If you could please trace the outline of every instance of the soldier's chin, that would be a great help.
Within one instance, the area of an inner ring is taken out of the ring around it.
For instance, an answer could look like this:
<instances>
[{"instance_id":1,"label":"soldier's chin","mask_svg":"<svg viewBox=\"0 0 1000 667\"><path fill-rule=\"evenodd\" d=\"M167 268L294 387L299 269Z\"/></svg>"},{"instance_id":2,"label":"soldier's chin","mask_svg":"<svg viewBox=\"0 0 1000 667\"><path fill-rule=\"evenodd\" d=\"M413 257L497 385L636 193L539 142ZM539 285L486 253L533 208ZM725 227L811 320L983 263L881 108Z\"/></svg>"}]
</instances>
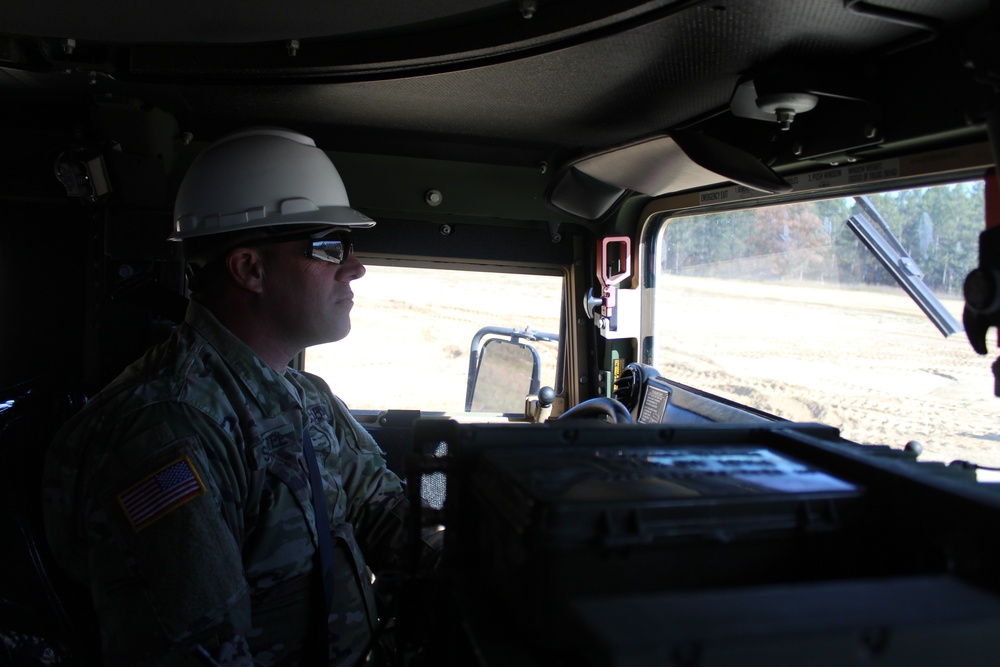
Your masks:
<instances>
[{"instance_id":1,"label":"soldier's chin","mask_svg":"<svg viewBox=\"0 0 1000 667\"><path fill-rule=\"evenodd\" d=\"M351 330L351 325L349 321L345 325L339 326L335 332L331 332L331 336L328 340L328 342L336 342L342 340L348 336Z\"/></svg>"}]
</instances>

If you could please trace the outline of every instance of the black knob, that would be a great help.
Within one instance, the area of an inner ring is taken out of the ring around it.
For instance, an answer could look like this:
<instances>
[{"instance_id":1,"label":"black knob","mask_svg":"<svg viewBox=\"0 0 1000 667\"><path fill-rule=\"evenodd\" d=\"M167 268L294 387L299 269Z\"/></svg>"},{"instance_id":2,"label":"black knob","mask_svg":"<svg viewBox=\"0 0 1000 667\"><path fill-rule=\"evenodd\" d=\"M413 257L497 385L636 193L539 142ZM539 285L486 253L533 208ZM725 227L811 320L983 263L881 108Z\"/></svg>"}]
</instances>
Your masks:
<instances>
[{"instance_id":1,"label":"black knob","mask_svg":"<svg viewBox=\"0 0 1000 667\"><path fill-rule=\"evenodd\" d=\"M973 312L986 314L996 311L998 304L998 294L997 277L994 271L988 269L976 268L968 275L963 286L963 293L967 304Z\"/></svg>"},{"instance_id":2,"label":"black knob","mask_svg":"<svg viewBox=\"0 0 1000 667\"><path fill-rule=\"evenodd\" d=\"M556 393L553 388L544 385L538 392L538 402L540 407L546 408L551 406L556 397Z\"/></svg>"}]
</instances>

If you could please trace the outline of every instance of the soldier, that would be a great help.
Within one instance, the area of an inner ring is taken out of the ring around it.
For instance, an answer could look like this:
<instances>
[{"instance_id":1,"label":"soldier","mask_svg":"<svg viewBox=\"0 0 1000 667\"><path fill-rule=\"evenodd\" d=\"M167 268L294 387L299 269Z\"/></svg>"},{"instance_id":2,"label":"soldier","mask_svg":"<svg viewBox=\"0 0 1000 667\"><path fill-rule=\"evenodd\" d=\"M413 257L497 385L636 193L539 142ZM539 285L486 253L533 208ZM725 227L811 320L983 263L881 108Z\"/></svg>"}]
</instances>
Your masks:
<instances>
[{"instance_id":1,"label":"soldier","mask_svg":"<svg viewBox=\"0 0 1000 667\"><path fill-rule=\"evenodd\" d=\"M56 558L75 578L89 585L101 627L103 654L108 665L165 665L198 664L245 665L352 664L365 654L376 633L377 615L369 571L400 567L404 498L399 478L387 469L379 448L321 379L288 366L304 347L342 339L350 330L351 284L366 271L352 251L350 230L376 224L350 206L341 178L329 158L307 137L287 130L263 128L227 135L200 154L187 172L176 199L174 239L184 242L192 298L185 319L170 339L130 366L61 431L51 448L45 475L46 529Z\"/></svg>"}]
</instances>

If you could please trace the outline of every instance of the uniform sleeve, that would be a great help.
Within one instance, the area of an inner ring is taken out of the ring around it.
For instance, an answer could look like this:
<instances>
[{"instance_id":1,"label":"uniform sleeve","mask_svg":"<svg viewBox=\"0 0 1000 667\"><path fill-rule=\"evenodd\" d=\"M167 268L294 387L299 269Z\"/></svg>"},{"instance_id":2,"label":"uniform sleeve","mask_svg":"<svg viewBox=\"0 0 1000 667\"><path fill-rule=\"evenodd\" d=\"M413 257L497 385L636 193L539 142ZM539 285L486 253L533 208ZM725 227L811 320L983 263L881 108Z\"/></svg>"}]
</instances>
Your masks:
<instances>
[{"instance_id":1,"label":"uniform sleeve","mask_svg":"<svg viewBox=\"0 0 1000 667\"><path fill-rule=\"evenodd\" d=\"M95 429L94 423L85 423L62 442L54 443L45 481L48 497L72 498L73 503L47 503L47 520L55 554L72 571L86 575L101 624L105 658L109 665L169 665L206 664L193 654L200 647L222 665L252 665L246 635L250 627L250 596L242 566L240 543L240 516L233 502L234 491L241 485L239 466L222 452L234 450L225 433L196 410L177 404L146 406L142 411L117 419L118 427ZM71 529L71 536L51 535L63 528Z\"/></svg>"},{"instance_id":2,"label":"uniform sleeve","mask_svg":"<svg viewBox=\"0 0 1000 667\"><path fill-rule=\"evenodd\" d=\"M408 504L402 482L397 475L388 469L383 455L373 438L353 417L343 402L332 396L343 454L340 472L349 496L349 517L367 561L376 572L404 568L407 552L405 548L406 532L405 517ZM440 550L441 536L432 530L424 536L426 560L432 563Z\"/></svg>"}]
</instances>

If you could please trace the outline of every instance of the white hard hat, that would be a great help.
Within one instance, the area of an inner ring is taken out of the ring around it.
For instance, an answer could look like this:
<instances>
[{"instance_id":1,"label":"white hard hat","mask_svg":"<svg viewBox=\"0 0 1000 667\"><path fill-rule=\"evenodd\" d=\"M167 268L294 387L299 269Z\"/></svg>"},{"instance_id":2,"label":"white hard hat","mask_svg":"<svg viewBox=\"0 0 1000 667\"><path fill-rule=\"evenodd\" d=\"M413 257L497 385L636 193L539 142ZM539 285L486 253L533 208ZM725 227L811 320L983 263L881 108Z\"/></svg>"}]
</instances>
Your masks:
<instances>
[{"instance_id":1,"label":"white hard hat","mask_svg":"<svg viewBox=\"0 0 1000 667\"><path fill-rule=\"evenodd\" d=\"M343 227L371 227L376 223L351 207L342 179L327 155L309 137L290 130L278 128L252 128L225 136L208 147L193 161L182 182L175 203L173 240L265 227L296 225Z\"/></svg>"}]
</instances>

